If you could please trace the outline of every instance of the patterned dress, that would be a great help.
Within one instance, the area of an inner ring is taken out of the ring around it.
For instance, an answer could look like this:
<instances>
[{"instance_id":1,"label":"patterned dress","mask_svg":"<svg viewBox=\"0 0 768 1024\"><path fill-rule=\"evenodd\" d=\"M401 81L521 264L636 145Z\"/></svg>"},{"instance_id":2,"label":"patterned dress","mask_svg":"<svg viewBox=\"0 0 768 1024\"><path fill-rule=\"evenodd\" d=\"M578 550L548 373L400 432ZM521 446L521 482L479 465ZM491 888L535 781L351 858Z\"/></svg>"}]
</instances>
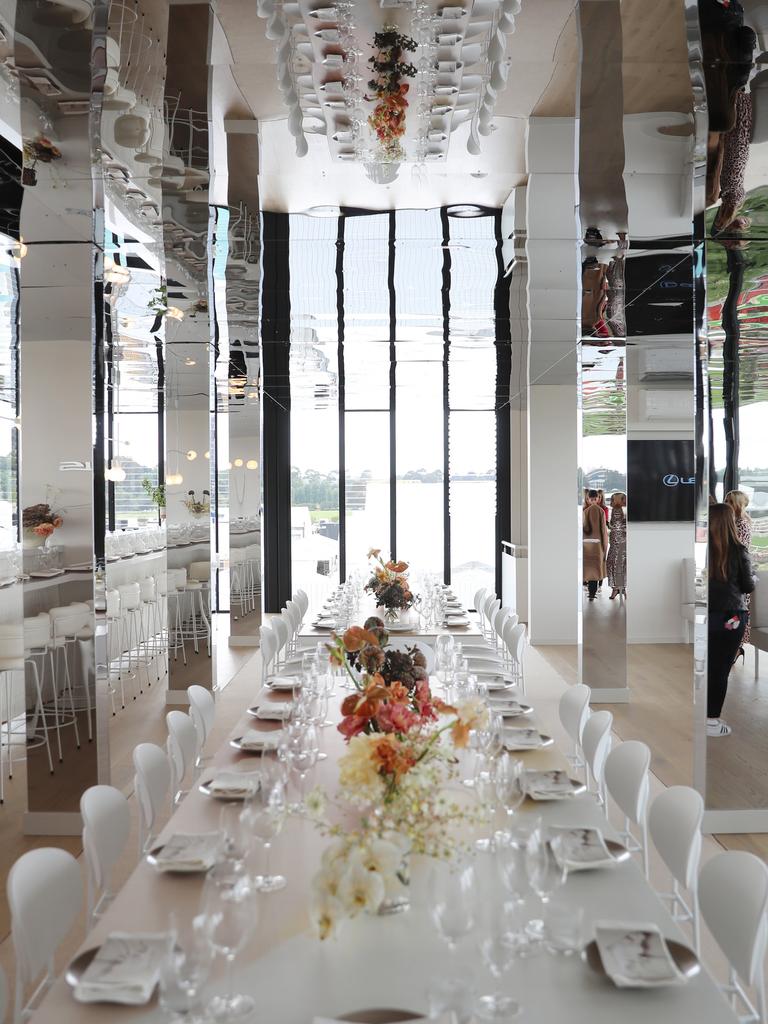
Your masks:
<instances>
[{"instance_id":1,"label":"patterned dress","mask_svg":"<svg viewBox=\"0 0 768 1024\"><path fill-rule=\"evenodd\" d=\"M747 515L736 516L736 530L739 541L745 546L750 553L752 530L752 523L751 518ZM747 625L742 640L741 646L744 646L750 642L750 634L751 630L749 620L750 594L745 594L747 614Z\"/></svg>"},{"instance_id":2,"label":"patterned dress","mask_svg":"<svg viewBox=\"0 0 768 1024\"><path fill-rule=\"evenodd\" d=\"M626 518L622 510L615 507L611 512L609 537L610 545L607 557L607 567L608 583L613 589L626 590L626 535L627 525Z\"/></svg>"}]
</instances>

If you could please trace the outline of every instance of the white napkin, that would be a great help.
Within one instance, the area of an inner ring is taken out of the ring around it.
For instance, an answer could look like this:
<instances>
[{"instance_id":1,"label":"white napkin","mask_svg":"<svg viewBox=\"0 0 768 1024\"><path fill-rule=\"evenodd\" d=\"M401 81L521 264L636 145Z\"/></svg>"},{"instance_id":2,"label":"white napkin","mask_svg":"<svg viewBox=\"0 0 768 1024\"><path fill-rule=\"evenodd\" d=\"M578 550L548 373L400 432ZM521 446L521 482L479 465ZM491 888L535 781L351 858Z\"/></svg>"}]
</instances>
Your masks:
<instances>
[{"instance_id":1,"label":"white napkin","mask_svg":"<svg viewBox=\"0 0 768 1024\"><path fill-rule=\"evenodd\" d=\"M616 861L609 851L599 830L591 827L585 828L551 827L551 833L558 839L553 845L553 851L558 862L570 871L586 870L615 865Z\"/></svg>"},{"instance_id":2,"label":"white napkin","mask_svg":"<svg viewBox=\"0 0 768 1024\"><path fill-rule=\"evenodd\" d=\"M171 937L167 934L129 934L116 932L110 934L86 969L74 990L75 999L82 1002L106 1001L130 1005L142 1005L149 1001L159 977L160 962L169 948Z\"/></svg>"},{"instance_id":3,"label":"white napkin","mask_svg":"<svg viewBox=\"0 0 768 1024\"><path fill-rule=\"evenodd\" d=\"M255 717L262 720L281 720L291 707L291 702L280 701L280 702L275 701L261 704L256 708Z\"/></svg>"},{"instance_id":4,"label":"white napkin","mask_svg":"<svg viewBox=\"0 0 768 1024\"><path fill-rule=\"evenodd\" d=\"M443 7L440 13L444 19L452 19L461 18L465 13L465 9L462 7L451 6L451 7Z\"/></svg>"},{"instance_id":5,"label":"white napkin","mask_svg":"<svg viewBox=\"0 0 768 1024\"><path fill-rule=\"evenodd\" d=\"M524 776L524 784L527 795L533 799L541 801L561 799L572 795L576 792L567 773L561 770L539 771L527 770Z\"/></svg>"},{"instance_id":6,"label":"white napkin","mask_svg":"<svg viewBox=\"0 0 768 1024\"><path fill-rule=\"evenodd\" d=\"M541 735L538 730L531 728L506 728L503 737L505 746L508 750L521 749L538 749L542 744Z\"/></svg>"},{"instance_id":7,"label":"white napkin","mask_svg":"<svg viewBox=\"0 0 768 1024\"><path fill-rule=\"evenodd\" d=\"M283 676L275 675L271 675L267 677L266 685L272 689L290 689L299 688L303 685L300 677L295 675L287 675Z\"/></svg>"},{"instance_id":8,"label":"white napkin","mask_svg":"<svg viewBox=\"0 0 768 1024\"><path fill-rule=\"evenodd\" d=\"M673 960L658 926L652 923L601 921L595 923L596 942L605 971L617 987L653 987L684 983L686 979Z\"/></svg>"},{"instance_id":9,"label":"white napkin","mask_svg":"<svg viewBox=\"0 0 768 1024\"><path fill-rule=\"evenodd\" d=\"M277 749L283 734L283 729L267 732L250 729L240 738L240 747L245 750L273 751Z\"/></svg>"},{"instance_id":10,"label":"white napkin","mask_svg":"<svg viewBox=\"0 0 768 1024\"><path fill-rule=\"evenodd\" d=\"M529 707L521 704L516 700L508 698L502 698L489 696L489 707L491 711L499 713L503 717L517 717L525 715L529 713Z\"/></svg>"},{"instance_id":11,"label":"white napkin","mask_svg":"<svg viewBox=\"0 0 768 1024\"><path fill-rule=\"evenodd\" d=\"M220 833L211 833L193 834L175 833L166 842L156 858L156 865L159 870L182 871L207 871L216 861L221 840Z\"/></svg>"},{"instance_id":12,"label":"white napkin","mask_svg":"<svg viewBox=\"0 0 768 1024\"><path fill-rule=\"evenodd\" d=\"M261 772L245 772L223 771L208 783L208 788L213 795L249 795L257 790L261 777Z\"/></svg>"}]
</instances>

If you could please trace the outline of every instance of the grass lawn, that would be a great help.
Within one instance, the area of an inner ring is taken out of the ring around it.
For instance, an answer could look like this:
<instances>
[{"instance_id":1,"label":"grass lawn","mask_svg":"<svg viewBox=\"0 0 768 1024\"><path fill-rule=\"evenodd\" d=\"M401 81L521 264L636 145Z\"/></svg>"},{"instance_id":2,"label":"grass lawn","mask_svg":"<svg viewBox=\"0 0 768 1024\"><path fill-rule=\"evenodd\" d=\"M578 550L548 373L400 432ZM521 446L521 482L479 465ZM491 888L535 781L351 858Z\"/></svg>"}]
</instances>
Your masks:
<instances>
[{"instance_id":1,"label":"grass lawn","mask_svg":"<svg viewBox=\"0 0 768 1024\"><path fill-rule=\"evenodd\" d=\"M321 520L326 520L332 522L339 522L339 510L310 510L311 523L315 523Z\"/></svg>"}]
</instances>

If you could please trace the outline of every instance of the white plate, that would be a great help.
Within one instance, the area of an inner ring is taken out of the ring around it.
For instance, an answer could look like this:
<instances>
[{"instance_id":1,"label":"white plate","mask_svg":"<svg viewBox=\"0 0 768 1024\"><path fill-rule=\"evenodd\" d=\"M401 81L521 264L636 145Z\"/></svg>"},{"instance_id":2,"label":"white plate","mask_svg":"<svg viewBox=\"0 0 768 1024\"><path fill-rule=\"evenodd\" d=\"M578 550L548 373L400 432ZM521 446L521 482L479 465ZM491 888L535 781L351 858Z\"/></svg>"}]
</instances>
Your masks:
<instances>
[{"instance_id":1,"label":"white plate","mask_svg":"<svg viewBox=\"0 0 768 1024\"><path fill-rule=\"evenodd\" d=\"M517 732L526 732L529 730L520 730L512 728L506 728L503 734L503 743L504 747L507 751L522 752L542 749L552 745L554 741L552 737L534 730L537 734L538 738L538 742L534 741L530 742L521 742L516 739L514 735Z\"/></svg>"},{"instance_id":2,"label":"white plate","mask_svg":"<svg viewBox=\"0 0 768 1024\"><path fill-rule=\"evenodd\" d=\"M396 622L398 623L386 624L386 622L384 627L387 632L415 632L418 628L415 624L405 623Z\"/></svg>"}]
</instances>

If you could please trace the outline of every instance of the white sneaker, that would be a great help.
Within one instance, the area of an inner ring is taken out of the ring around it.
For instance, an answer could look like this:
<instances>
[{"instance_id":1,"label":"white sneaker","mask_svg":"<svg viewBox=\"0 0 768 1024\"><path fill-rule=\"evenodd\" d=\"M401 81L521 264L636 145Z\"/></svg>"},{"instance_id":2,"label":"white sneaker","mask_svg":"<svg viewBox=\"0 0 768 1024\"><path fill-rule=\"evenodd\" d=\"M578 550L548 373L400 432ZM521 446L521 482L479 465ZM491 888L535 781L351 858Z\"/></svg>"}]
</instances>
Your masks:
<instances>
[{"instance_id":1,"label":"white sneaker","mask_svg":"<svg viewBox=\"0 0 768 1024\"><path fill-rule=\"evenodd\" d=\"M707 719L707 737L721 737L730 735L732 732L732 728L721 719Z\"/></svg>"}]
</instances>

